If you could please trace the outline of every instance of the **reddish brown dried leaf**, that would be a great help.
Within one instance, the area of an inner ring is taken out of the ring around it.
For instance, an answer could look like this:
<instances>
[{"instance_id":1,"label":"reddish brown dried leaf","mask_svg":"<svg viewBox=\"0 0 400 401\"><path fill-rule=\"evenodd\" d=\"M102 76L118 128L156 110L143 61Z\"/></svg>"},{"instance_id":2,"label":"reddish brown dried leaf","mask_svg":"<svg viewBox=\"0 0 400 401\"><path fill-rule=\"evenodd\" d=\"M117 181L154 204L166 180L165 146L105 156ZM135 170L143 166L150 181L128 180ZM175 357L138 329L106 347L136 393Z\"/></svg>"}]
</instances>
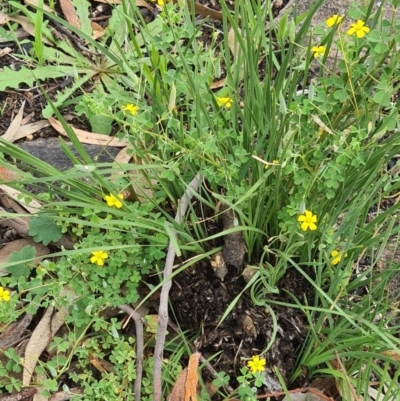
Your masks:
<instances>
[{"instance_id":1,"label":"reddish brown dried leaf","mask_svg":"<svg viewBox=\"0 0 400 401\"><path fill-rule=\"evenodd\" d=\"M185 385L185 397L184 401L197 401L197 389L198 377L197 370L199 362L200 356L201 355L198 351L190 356L188 368L188 372L187 379Z\"/></svg>"},{"instance_id":2,"label":"reddish brown dried leaf","mask_svg":"<svg viewBox=\"0 0 400 401\"><path fill-rule=\"evenodd\" d=\"M80 24L79 19L77 15L75 7L72 4L71 0L60 0L60 6L66 19L70 24L79 29L80 29Z\"/></svg>"}]
</instances>

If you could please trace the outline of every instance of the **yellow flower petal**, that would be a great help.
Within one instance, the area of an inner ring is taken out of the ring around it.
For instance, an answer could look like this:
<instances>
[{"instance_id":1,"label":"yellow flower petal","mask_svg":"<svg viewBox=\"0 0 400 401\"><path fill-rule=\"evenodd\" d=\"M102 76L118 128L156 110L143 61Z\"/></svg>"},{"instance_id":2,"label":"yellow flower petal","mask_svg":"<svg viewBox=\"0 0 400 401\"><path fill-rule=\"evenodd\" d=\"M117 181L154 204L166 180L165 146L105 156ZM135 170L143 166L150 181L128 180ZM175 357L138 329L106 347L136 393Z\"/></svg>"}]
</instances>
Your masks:
<instances>
[{"instance_id":1,"label":"yellow flower petal","mask_svg":"<svg viewBox=\"0 0 400 401\"><path fill-rule=\"evenodd\" d=\"M343 18L343 17L336 14L334 14L334 15L326 20L326 24L328 27L332 27L332 26L340 24Z\"/></svg>"}]
</instances>

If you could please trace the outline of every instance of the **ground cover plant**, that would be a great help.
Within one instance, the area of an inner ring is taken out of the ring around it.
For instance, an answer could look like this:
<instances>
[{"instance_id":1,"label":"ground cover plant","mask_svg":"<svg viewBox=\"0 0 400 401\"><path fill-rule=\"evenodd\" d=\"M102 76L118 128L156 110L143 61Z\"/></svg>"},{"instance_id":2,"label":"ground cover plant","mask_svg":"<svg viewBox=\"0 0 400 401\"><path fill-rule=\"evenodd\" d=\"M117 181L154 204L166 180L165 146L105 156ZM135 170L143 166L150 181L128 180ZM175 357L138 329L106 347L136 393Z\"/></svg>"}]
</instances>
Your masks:
<instances>
[{"instance_id":1,"label":"ground cover plant","mask_svg":"<svg viewBox=\"0 0 400 401\"><path fill-rule=\"evenodd\" d=\"M369 400L396 400L399 396L399 356L398 289L393 283L398 276L399 196L399 59L396 44L400 42L395 1L353 7L311 28L312 17L324 1L319 1L305 14L297 15L295 7L277 16L271 4L236 0L233 5L220 1L219 22L199 17L195 3L158 1L153 5L124 0L113 6L103 35L94 40L86 1L73 2L82 24L80 29L51 11L52 4L23 5L12 1L1 11L11 17L2 28L11 38L23 16L36 28L27 42L32 51L19 57L26 65L17 72L5 67L0 78L0 90L37 82L47 102L42 114L66 133L77 153L60 140L74 167L62 172L24 151L4 137L0 141L4 226L26 219L26 209L32 214L20 235L35 240L12 254L0 268L0 388L3 393L40 394L49 399L59 391L72 400L159 400L163 399L246 400L310 392L322 399ZM89 157L77 132L68 125L63 111L70 106L98 133L126 144L124 158L103 164ZM73 78L72 86L54 100L44 91L45 78L66 73ZM65 28L82 42L56 40L53 26ZM37 242L47 248L47 254L37 261ZM382 9L392 4L394 18L383 17ZM8 212L10 197L24 207ZM31 333L28 343L20 343L25 331ZM20 334L15 341L7 342L12 332ZM146 18L148 7L153 11L153 18Z\"/></svg>"}]
</instances>

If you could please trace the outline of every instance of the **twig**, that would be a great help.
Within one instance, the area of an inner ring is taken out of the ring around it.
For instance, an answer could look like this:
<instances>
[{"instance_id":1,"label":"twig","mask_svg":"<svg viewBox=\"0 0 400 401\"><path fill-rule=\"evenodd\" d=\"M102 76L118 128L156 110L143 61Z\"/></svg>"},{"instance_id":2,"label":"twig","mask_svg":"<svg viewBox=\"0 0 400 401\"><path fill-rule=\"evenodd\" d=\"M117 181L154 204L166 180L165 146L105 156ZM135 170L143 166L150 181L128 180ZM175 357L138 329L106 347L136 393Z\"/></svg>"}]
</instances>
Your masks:
<instances>
[{"instance_id":1,"label":"twig","mask_svg":"<svg viewBox=\"0 0 400 401\"><path fill-rule=\"evenodd\" d=\"M56 26L57 30L58 30L68 37L75 45L77 47L82 51L85 52L98 56L100 55L96 52L91 50L86 47L81 43L80 38L77 37L72 33L65 27L56 21L52 19L52 23Z\"/></svg>"},{"instance_id":2,"label":"twig","mask_svg":"<svg viewBox=\"0 0 400 401\"><path fill-rule=\"evenodd\" d=\"M321 398L322 399L329 401L333 401L333 398L327 396L317 390L313 388L307 387L303 387L305 388L298 388L293 390L289 390L286 392L283 391L279 392L270 393L261 395L256 397L258 399L263 399L272 397L276 397L284 395L286 395L286 393L292 394L297 393L302 393L306 392L311 393Z\"/></svg>"},{"instance_id":3,"label":"twig","mask_svg":"<svg viewBox=\"0 0 400 401\"><path fill-rule=\"evenodd\" d=\"M0 400L3 401L21 401L30 398L35 394L36 394L37 390L36 388L30 387L31 388L26 388L22 389L19 393L13 394L3 395L5 396L0 396Z\"/></svg>"},{"instance_id":4,"label":"twig","mask_svg":"<svg viewBox=\"0 0 400 401\"><path fill-rule=\"evenodd\" d=\"M83 394L83 390L82 390L79 388L71 388L67 391L69 392L64 391L60 391L53 394L52 395L49 400L50 401L66 401L70 400L74 396Z\"/></svg>"},{"instance_id":5,"label":"twig","mask_svg":"<svg viewBox=\"0 0 400 401\"><path fill-rule=\"evenodd\" d=\"M165 282L161 289L160 300L160 304L158 318L159 323L156 338L156 343L154 353L153 386L153 401L161 401L162 389L161 373L164 347L166 332L168 324L168 301L169 291L172 284L169 278L171 274L175 257L175 250L172 242L170 239L163 275ZM177 224L181 224L182 218L186 212L191 198L192 198L194 192L197 192L200 183L202 179L201 175L198 173L188 186L180 201L176 215L175 220ZM173 236L177 239L177 234L174 230Z\"/></svg>"},{"instance_id":6,"label":"twig","mask_svg":"<svg viewBox=\"0 0 400 401\"><path fill-rule=\"evenodd\" d=\"M143 320L140 314L127 304L124 304L119 306L120 309L131 316L135 322L136 334L136 377L134 385L134 400L141 400L141 385L143 370L144 347L143 342Z\"/></svg>"}]
</instances>

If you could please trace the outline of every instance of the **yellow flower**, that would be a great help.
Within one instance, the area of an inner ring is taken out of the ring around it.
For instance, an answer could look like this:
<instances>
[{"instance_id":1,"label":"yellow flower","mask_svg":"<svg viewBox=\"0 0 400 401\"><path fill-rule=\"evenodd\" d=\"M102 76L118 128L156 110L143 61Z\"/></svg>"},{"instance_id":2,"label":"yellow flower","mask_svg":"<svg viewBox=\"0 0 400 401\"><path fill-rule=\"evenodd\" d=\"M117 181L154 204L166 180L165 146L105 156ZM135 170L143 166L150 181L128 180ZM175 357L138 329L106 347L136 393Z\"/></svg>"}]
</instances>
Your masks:
<instances>
[{"instance_id":1,"label":"yellow flower","mask_svg":"<svg viewBox=\"0 0 400 401\"><path fill-rule=\"evenodd\" d=\"M152 2L157 3L158 6L163 7L165 3L169 2L171 0L151 0Z\"/></svg>"},{"instance_id":2,"label":"yellow flower","mask_svg":"<svg viewBox=\"0 0 400 401\"><path fill-rule=\"evenodd\" d=\"M104 260L108 258L108 254L106 252L102 251L93 251L92 254L93 255L90 259L90 261L92 264L96 264L99 266L103 266L104 264Z\"/></svg>"},{"instance_id":3,"label":"yellow flower","mask_svg":"<svg viewBox=\"0 0 400 401\"><path fill-rule=\"evenodd\" d=\"M254 356L253 356L251 360L247 362L247 365L253 374L257 372L258 371L264 371L266 363L266 359L265 358L261 358L261 360L258 355Z\"/></svg>"},{"instance_id":4,"label":"yellow flower","mask_svg":"<svg viewBox=\"0 0 400 401\"><path fill-rule=\"evenodd\" d=\"M366 34L370 32L370 30L367 26L366 27L364 22L360 20L357 21L357 22L350 25L351 27L348 31L348 35L351 35L356 34L358 38L363 38Z\"/></svg>"},{"instance_id":5,"label":"yellow flower","mask_svg":"<svg viewBox=\"0 0 400 401\"><path fill-rule=\"evenodd\" d=\"M298 217L298 221L301 222L301 226L300 226L303 231L307 231L308 228L312 231L313 231L317 229L317 225L315 224L317 221L317 215L313 215L312 211L305 210L304 214L303 214Z\"/></svg>"},{"instance_id":6,"label":"yellow flower","mask_svg":"<svg viewBox=\"0 0 400 401\"><path fill-rule=\"evenodd\" d=\"M117 208L121 208L123 204L122 203L121 201L112 194L108 195L110 196L106 195L104 198L104 199L107 203L108 206L111 207L115 206ZM123 194L118 194L119 199L123 199Z\"/></svg>"},{"instance_id":7,"label":"yellow flower","mask_svg":"<svg viewBox=\"0 0 400 401\"><path fill-rule=\"evenodd\" d=\"M325 46L313 46L310 51L314 53L314 58L316 58L320 55L323 56L325 54L326 48Z\"/></svg>"},{"instance_id":8,"label":"yellow flower","mask_svg":"<svg viewBox=\"0 0 400 401\"><path fill-rule=\"evenodd\" d=\"M335 266L336 265L340 262L343 255L343 253L336 250L333 250L331 253L331 255L333 259L331 260L331 264ZM347 252L345 255L346 258L347 254Z\"/></svg>"},{"instance_id":9,"label":"yellow flower","mask_svg":"<svg viewBox=\"0 0 400 401\"><path fill-rule=\"evenodd\" d=\"M340 24L343 18L344 17L335 14L326 20L326 24L328 27L332 27L332 26Z\"/></svg>"},{"instance_id":10,"label":"yellow flower","mask_svg":"<svg viewBox=\"0 0 400 401\"><path fill-rule=\"evenodd\" d=\"M139 107L132 104L127 104L126 106L122 106L122 110L128 112L132 115L134 116L135 115L138 113Z\"/></svg>"},{"instance_id":11,"label":"yellow flower","mask_svg":"<svg viewBox=\"0 0 400 401\"><path fill-rule=\"evenodd\" d=\"M216 98L218 106L221 107L223 106L229 109L231 106L233 102L233 99L229 97L218 97Z\"/></svg>"},{"instance_id":12,"label":"yellow flower","mask_svg":"<svg viewBox=\"0 0 400 401\"><path fill-rule=\"evenodd\" d=\"M10 292L9 290L5 290L4 288L0 286L0 301L4 300L2 301L8 302L10 300L11 296L10 297Z\"/></svg>"}]
</instances>

